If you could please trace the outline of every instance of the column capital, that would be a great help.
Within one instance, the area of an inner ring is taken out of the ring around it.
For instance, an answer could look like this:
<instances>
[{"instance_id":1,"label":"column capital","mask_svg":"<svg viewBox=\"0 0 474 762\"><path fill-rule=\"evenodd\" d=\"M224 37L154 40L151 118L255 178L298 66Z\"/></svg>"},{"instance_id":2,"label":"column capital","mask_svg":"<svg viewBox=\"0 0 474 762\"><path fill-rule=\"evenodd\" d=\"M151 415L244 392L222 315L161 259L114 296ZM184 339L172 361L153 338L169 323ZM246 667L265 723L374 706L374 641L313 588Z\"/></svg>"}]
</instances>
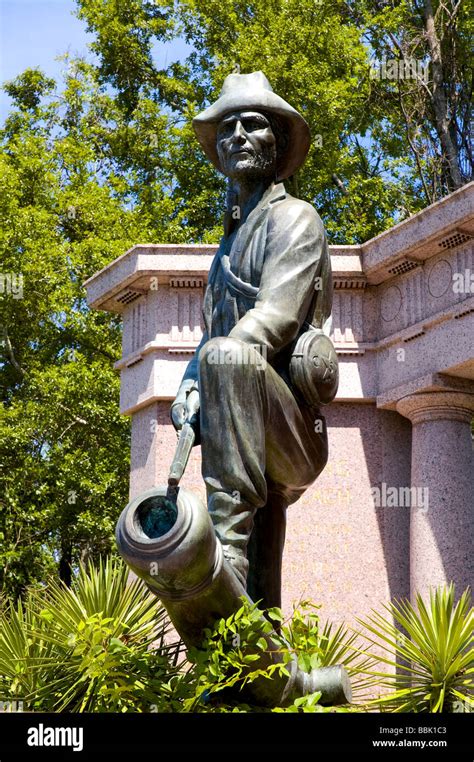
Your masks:
<instances>
[{"instance_id":1,"label":"column capital","mask_svg":"<svg viewBox=\"0 0 474 762\"><path fill-rule=\"evenodd\" d=\"M469 423L474 416L474 393L451 390L442 390L410 394L401 398L396 404L396 410L403 416L407 418L414 424L436 420L455 420Z\"/></svg>"}]
</instances>

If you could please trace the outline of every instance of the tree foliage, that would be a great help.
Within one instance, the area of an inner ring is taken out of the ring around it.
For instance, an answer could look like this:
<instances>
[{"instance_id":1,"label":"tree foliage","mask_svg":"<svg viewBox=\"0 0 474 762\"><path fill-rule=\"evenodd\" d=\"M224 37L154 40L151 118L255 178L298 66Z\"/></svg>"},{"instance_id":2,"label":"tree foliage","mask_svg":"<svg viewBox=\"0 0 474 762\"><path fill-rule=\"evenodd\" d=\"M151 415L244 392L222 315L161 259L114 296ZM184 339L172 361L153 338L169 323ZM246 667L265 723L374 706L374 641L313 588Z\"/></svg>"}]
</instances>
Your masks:
<instances>
[{"instance_id":1,"label":"tree foliage","mask_svg":"<svg viewBox=\"0 0 474 762\"><path fill-rule=\"evenodd\" d=\"M127 498L129 427L118 413L118 378L111 366L120 353L120 322L110 315L88 311L82 282L137 242L217 242L220 236L225 184L200 150L191 126L192 117L218 95L224 79L237 65L243 73L263 69L276 91L304 113L314 138L306 166L289 183L289 189L318 206L333 244L363 242L468 180L472 169L467 122L472 81L467 62L472 25L465 0L360 0L264 0L176 0L76 0L78 14L93 36L91 61L63 56L64 80L58 83L31 68L4 86L14 105L0 134L1 365L3 410L0 431L3 481L0 500L0 586L15 594L56 566L67 583L80 559L97 556L113 547L113 526ZM428 65L428 81L373 79L370 63L384 58L415 58ZM180 35L194 47L187 59L160 67L156 51Z\"/></svg>"},{"instance_id":2,"label":"tree foliage","mask_svg":"<svg viewBox=\"0 0 474 762\"><path fill-rule=\"evenodd\" d=\"M172 123L178 125L177 144L186 148L175 157L185 156L191 182L183 183L183 167L171 161L182 210L190 212L189 225L199 207L200 235L215 234L222 184L213 182L203 200L209 205L207 215L201 201L202 181L210 177L189 128L190 117L217 96L225 76L238 66L242 72L263 69L276 91L301 110L311 127L313 143L306 165L290 185L302 197L317 205L333 243L354 243L366 240L467 182L473 176L469 124L472 78L470 59L472 24L466 0L364 0L356 3L349 0L300 0L236 2L229 0L178 0L173 10L166 1L125 3L120 0L78 0L81 16L100 41L95 47L101 79L115 87L124 109L131 118L138 99L146 94L168 109ZM186 60L159 70L153 56L154 46L174 35L182 34L195 50ZM130 37L141 42L141 56L147 57L134 81L139 91L129 88L135 65ZM374 78L373 73L387 59L396 61L400 78ZM426 69L426 81L401 65L412 60ZM121 60L121 79L110 75L110 60ZM113 15L122 32L112 35L107 21ZM122 7L139 6L140 10L123 18ZM157 32L157 16L167 16L166 27ZM196 225L188 226L189 240L196 240Z\"/></svg>"},{"instance_id":3,"label":"tree foliage","mask_svg":"<svg viewBox=\"0 0 474 762\"><path fill-rule=\"evenodd\" d=\"M2 134L3 150L1 161L2 191L0 195L1 247L4 292L0 301L0 324L2 328L2 386L3 410L0 431L3 482L0 503L0 579L3 587L15 593L58 563L63 579L69 580L72 566L80 559L110 549L114 522L127 493L129 426L118 414L118 379L111 366L119 351L120 330L118 320L87 310L81 281L125 250L145 230L111 187L103 184L101 162L93 147L95 136L86 123L93 118L93 110L85 107L95 99L84 69L68 80L66 89L59 97L52 93L52 84L36 72L28 71L7 88L19 107L11 113ZM51 94L45 106L39 102L47 90ZM16 277L17 294L9 285Z\"/></svg>"},{"instance_id":4,"label":"tree foliage","mask_svg":"<svg viewBox=\"0 0 474 762\"><path fill-rule=\"evenodd\" d=\"M473 83L472 50L474 25L470 3L460 0L405 0L401 2L388 2L384 0L370 0L364 3L350 3L353 19L364 20L365 29L364 36L378 61L389 59L397 64L396 70L404 74L396 79L374 80L374 92L390 105L389 123L403 138L405 149L415 163L414 167L425 204L432 203L448 192L458 189L473 177L473 159L470 126Z\"/></svg>"}]
</instances>

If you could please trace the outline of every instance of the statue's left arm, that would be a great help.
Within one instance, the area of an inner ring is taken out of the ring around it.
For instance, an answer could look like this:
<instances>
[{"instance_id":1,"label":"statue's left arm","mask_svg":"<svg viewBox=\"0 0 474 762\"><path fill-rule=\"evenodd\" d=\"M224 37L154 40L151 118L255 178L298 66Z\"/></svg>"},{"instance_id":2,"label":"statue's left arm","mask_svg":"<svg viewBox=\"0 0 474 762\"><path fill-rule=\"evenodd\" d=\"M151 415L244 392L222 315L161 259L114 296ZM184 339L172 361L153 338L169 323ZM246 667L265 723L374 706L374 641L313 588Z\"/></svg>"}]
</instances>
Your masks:
<instances>
[{"instance_id":1,"label":"statue's left arm","mask_svg":"<svg viewBox=\"0 0 474 762\"><path fill-rule=\"evenodd\" d=\"M321 219L313 207L302 201L291 198L271 209L267 233L264 261L258 295L254 305L236 324L228 336L262 347L269 361L295 339L306 317L314 295L315 282L328 255L325 233Z\"/></svg>"}]
</instances>

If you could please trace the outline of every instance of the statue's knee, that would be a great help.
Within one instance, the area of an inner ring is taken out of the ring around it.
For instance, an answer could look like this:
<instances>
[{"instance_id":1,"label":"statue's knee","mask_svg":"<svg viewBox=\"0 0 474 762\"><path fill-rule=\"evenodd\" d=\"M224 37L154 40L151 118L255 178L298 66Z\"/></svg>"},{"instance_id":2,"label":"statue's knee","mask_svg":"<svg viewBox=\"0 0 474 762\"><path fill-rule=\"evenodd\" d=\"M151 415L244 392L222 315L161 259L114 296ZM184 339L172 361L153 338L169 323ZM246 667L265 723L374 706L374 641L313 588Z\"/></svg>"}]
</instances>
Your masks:
<instances>
[{"instance_id":1,"label":"statue's knee","mask_svg":"<svg viewBox=\"0 0 474 762\"><path fill-rule=\"evenodd\" d=\"M199 362L202 370L204 365L205 370L238 367L247 364L247 360L248 350L244 342L228 337L216 337L209 340L201 349L199 355Z\"/></svg>"}]
</instances>

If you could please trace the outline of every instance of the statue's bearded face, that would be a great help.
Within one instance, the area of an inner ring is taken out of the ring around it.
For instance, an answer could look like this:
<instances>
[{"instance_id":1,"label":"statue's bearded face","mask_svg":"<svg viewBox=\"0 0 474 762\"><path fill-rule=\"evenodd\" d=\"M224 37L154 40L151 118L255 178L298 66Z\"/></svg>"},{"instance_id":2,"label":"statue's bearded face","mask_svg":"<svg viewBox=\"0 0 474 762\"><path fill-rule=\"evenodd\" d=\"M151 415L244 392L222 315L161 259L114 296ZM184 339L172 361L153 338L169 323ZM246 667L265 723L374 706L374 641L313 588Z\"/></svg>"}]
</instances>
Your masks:
<instances>
[{"instance_id":1,"label":"statue's bearded face","mask_svg":"<svg viewBox=\"0 0 474 762\"><path fill-rule=\"evenodd\" d=\"M240 181L247 179L271 179L275 177L277 154L276 146L277 141L271 125L267 117L262 113L254 111L238 111L228 114L222 119L218 127L217 136L217 150L223 172L227 176Z\"/></svg>"}]
</instances>

